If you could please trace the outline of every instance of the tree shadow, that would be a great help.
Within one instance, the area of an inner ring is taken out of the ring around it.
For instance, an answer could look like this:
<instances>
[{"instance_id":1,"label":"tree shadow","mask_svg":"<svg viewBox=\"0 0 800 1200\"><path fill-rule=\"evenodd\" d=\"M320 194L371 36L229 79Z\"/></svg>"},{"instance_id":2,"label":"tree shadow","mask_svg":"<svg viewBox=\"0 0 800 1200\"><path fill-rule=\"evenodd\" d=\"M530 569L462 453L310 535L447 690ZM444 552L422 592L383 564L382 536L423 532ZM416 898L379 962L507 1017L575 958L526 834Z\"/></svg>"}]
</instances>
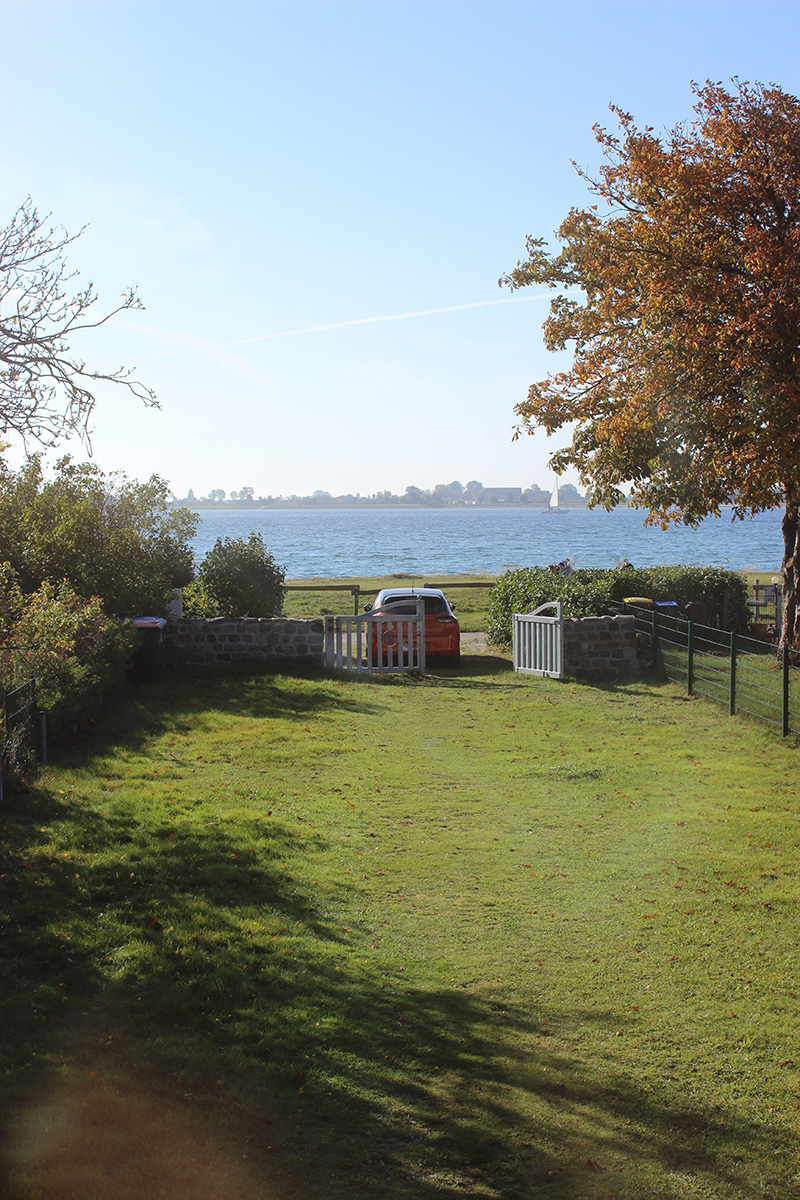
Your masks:
<instances>
[{"instance_id":1,"label":"tree shadow","mask_svg":"<svg viewBox=\"0 0 800 1200\"><path fill-rule=\"evenodd\" d=\"M65 800L35 789L7 812L3 888L5 982L0 1007L9 1196L66 1197L71 1191L14 1192L21 1168L14 1154L21 1113L32 1114L46 1091L61 1169L69 1157L70 1119L52 1120L52 1078L103 1079L117 1095L157 1095L165 1109L194 1112L243 1153L261 1183L250 1195L272 1196L276 1170L287 1194L436 1200L455 1195L498 1197L618 1195L610 1181L642 1164L665 1182L655 1196L684 1196L677 1178L689 1176L705 1195L751 1197L770 1194L735 1165L743 1147L759 1145L761 1163L792 1152L788 1137L692 1098L678 1086L669 1099L644 1091L630 1069L591 1066L569 1053L581 1028L600 1040L626 1027L605 1012L564 1008L553 994L513 1005L477 986L418 987L399 955L370 962L368 928L342 929L327 913L340 908L336 895L307 887L286 871L297 852L297 832L278 821L252 821L263 850L243 856L239 839L213 826L180 836L140 834L134 813L111 819L90 810L68 814L85 853L81 867L53 855L32 872L24 851L34 833L64 817ZM103 1162L95 1128L84 1151L114 1182L114 1167ZM137 838L138 854L121 870L112 849ZM36 1156L27 1163L27 1178L37 1180ZM113 937L101 931L113 919Z\"/></svg>"},{"instance_id":2,"label":"tree shadow","mask_svg":"<svg viewBox=\"0 0 800 1200\"><path fill-rule=\"evenodd\" d=\"M192 1145L222 1138L229 1159L248 1163L248 1179L236 1193L198 1184L193 1192L170 1191L161 1158L146 1194L194 1197L358 1196L360 1200L438 1200L461 1195L493 1200L542 1195L563 1198L644 1194L655 1197L685 1197L687 1178L698 1195L770 1196L769 1183L747 1172L747 1148L758 1147L759 1164L788 1162L794 1147L777 1126L759 1128L729 1108L716 1108L677 1084L671 1096L646 1090L633 1064L612 1067L578 1059L570 1047L627 1032L619 1017L533 991L528 1002L506 1003L488 984L431 986L404 969L403 953L372 955L372 930L356 921L346 930L334 915L355 907L357 893L311 887L296 865L299 853L323 851L319 834L257 813L233 829L224 825L143 827L134 809L106 815L40 785L10 797L3 814L0 917L5 972L0 1007L6 1196L63 1200L76 1193L104 1200L135 1194L121 1177L133 1154L146 1158L156 1124L183 1130L181 1113L201 1122ZM187 686L151 685L141 688L92 745L101 757L140 746L167 728L185 728L216 713L304 720L334 704L354 712L380 711L379 692L344 689L337 678L320 677L310 689L302 681L234 673ZM159 1104L127 1156L119 1153L120 1126L134 1126L131 1103L122 1107L107 1152L99 1118L79 1118L127 1098L156 1096ZM508 661L476 655L475 676L445 675L404 682L406 686L502 687ZM45 853L51 829L66 824L79 858ZM76 1185L77 1160L94 1174L91 1194ZM25 1154L21 1128L39 1130ZM636 684L610 692L640 695Z\"/></svg>"},{"instance_id":3,"label":"tree shadow","mask_svg":"<svg viewBox=\"0 0 800 1200\"><path fill-rule=\"evenodd\" d=\"M84 764L88 751L94 756L110 755L117 744L124 745L126 751L140 751L151 739L169 731L182 735L210 726L221 716L236 716L259 720L284 719L301 724L332 708L359 713L381 712L382 706L361 696L357 698L343 690L343 679L319 672L287 675L242 668L231 667L193 673L169 674L162 679L130 687L112 699L102 717L89 729L51 745L51 755L63 766Z\"/></svg>"}]
</instances>

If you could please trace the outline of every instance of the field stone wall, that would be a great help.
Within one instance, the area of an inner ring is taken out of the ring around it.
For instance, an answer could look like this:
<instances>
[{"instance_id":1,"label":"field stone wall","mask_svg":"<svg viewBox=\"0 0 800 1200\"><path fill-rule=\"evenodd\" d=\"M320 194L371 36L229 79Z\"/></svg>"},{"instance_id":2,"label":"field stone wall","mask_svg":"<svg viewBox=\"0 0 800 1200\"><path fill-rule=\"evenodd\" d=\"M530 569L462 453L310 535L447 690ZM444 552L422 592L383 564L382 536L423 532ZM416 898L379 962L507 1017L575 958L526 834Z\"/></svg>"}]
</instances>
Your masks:
<instances>
[{"instance_id":1,"label":"field stone wall","mask_svg":"<svg viewBox=\"0 0 800 1200\"><path fill-rule=\"evenodd\" d=\"M257 665L289 667L295 666L320 667L324 659L324 623L321 619L257 618L222 618L169 620L162 631L166 663L176 666L212 666L244 663Z\"/></svg>"},{"instance_id":2,"label":"field stone wall","mask_svg":"<svg viewBox=\"0 0 800 1200\"><path fill-rule=\"evenodd\" d=\"M220 618L209 619L169 619L162 634L166 664L173 666L208 666L240 664L287 667L321 667L324 662L324 621L319 619L257 618ZM636 674L639 668L633 616L570 619L564 619L564 664L566 674L593 677Z\"/></svg>"},{"instance_id":3,"label":"field stone wall","mask_svg":"<svg viewBox=\"0 0 800 1200\"><path fill-rule=\"evenodd\" d=\"M564 620L564 666L566 674L600 678L604 676L637 674L640 670L635 629L635 618L632 614L614 617L603 617L573 618Z\"/></svg>"}]
</instances>

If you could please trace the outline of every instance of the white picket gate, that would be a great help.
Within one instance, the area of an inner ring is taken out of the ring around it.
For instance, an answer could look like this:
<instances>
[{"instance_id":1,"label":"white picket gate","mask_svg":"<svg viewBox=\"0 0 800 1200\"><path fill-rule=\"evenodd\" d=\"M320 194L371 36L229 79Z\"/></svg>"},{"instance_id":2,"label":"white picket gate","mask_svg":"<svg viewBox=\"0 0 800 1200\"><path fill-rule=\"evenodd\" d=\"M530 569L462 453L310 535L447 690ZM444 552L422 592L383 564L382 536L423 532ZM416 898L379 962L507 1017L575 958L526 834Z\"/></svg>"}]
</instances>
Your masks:
<instances>
[{"instance_id":1,"label":"white picket gate","mask_svg":"<svg viewBox=\"0 0 800 1200\"><path fill-rule=\"evenodd\" d=\"M420 597L416 599L415 613L399 612L391 614L392 606L386 606L380 614L369 613L352 616L338 616L330 615L325 617L325 664L328 668L354 673L425 672L425 617L424 600ZM401 607L408 608L408 600Z\"/></svg>"},{"instance_id":2,"label":"white picket gate","mask_svg":"<svg viewBox=\"0 0 800 1200\"><path fill-rule=\"evenodd\" d=\"M563 603L559 600L541 605L529 614L512 614L512 654L514 671L558 679L564 679L563 632ZM555 616L540 615L546 610L555 610Z\"/></svg>"}]
</instances>

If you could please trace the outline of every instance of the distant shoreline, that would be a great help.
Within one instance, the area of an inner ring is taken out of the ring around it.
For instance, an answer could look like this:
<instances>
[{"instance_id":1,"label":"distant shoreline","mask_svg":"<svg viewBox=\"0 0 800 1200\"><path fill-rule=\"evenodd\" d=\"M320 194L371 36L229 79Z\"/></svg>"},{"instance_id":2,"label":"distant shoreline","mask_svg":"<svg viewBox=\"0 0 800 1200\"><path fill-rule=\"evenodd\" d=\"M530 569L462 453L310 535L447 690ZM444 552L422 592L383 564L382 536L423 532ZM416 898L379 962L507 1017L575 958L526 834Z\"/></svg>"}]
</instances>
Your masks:
<instances>
[{"instance_id":1,"label":"distant shoreline","mask_svg":"<svg viewBox=\"0 0 800 1200\"><path fill-rule=\"evenodd\" d=\"M349 504L276 503L272 504L241 504L228 502L210 503L177 501L170 504L171 509L185 508L198 512L216 511L223 512L313 511L462 511L473 512L478 511L495 512L505 510L519 512L544 513L549 511L541 505L498 502L494 504L407 504L403 503L391 504L372 502ZM594 509L585 504L563 504L556 510L560 513L593 511L610 515L620 512L633 511L645 514L645 508L638 509L628 504L619 504L614 509L606 510L599 506ZM733 505L720 505L721 514L733 511Z\"/></svg>"},{"instance_id":2,"label":"distant shoreline","mask_svg":"<svg viewBox=\"0 0 800 1200\"><path fill-rule=\"evenodd\" d=\"M446 504L386 504L369 502L361 504L292 504L286 503L264 504L208 503L187 503L180 501L171 504L171 509L186 508L196 512L215 511L314 511L400 511L449 511L454 510L495 512L503 509L518 511L543 512L543 506L500 502L494 505ZM576 511L588 511L588 506L584 504L564 504L559 507L559 512ZM627 505L617 507L628 509Z\"/></svg>"}]
</instances>

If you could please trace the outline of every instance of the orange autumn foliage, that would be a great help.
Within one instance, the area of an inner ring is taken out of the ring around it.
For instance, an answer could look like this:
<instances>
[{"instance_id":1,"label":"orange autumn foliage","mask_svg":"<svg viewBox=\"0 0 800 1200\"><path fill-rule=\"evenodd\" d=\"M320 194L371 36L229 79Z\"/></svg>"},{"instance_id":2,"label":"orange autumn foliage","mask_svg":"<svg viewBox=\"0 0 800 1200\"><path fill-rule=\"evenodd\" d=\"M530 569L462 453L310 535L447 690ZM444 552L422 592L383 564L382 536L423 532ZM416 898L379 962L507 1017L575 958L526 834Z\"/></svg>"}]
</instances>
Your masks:
<instances>
[{"instance_id":1,"label":"orange autumn foliage","mask_svg":"<svg viewBox=\"0 0 800 1200\"><path fill-rule=\"evenodd\" d=\"M611 508L623 499L623 484L651 522L692 524L730 504L738 517L784 506L784 637L800 643L797 601L800 566L800 372L800 101L777 87L734 81L730 90L715 82L695 87L695 120L659 135L616 107L618 134L594 127L604 160L596 179L578 171L601 204L572 209L556 233L563 249L552 255L541 238L527 238L527 258L499 281L513 290L535 283L558 289L543 329L549 350L573 349L573 366L531 386L526 399L516 406L518 433L542 427L551 433L573 423L572 444L552 457L553 468L576 467L592 503Z\"/></svg>"}]
</instances>

